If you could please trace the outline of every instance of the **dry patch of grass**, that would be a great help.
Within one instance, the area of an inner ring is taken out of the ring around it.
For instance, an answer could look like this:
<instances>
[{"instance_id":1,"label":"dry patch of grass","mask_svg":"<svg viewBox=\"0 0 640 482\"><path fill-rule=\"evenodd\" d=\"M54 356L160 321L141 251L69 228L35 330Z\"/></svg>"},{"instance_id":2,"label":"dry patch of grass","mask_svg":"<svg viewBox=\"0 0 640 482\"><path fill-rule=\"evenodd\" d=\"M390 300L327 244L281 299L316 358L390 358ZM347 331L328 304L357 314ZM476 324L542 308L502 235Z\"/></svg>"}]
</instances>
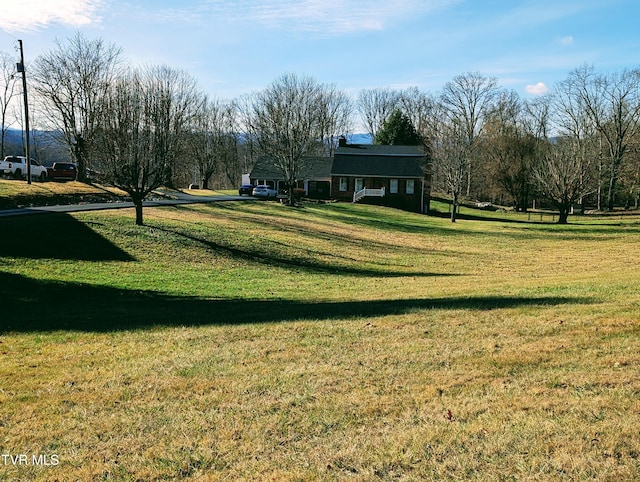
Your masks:
<instances>
[{"instance_id":1,"label":"dry patch of grass","mask_svg":"<svg viewBox=\"0 0 640 482\"><path fill-rule=\"evenodd\" d=\"M86 184L74 181L68 182L33 182L29 185L25 181L0 179L0 209L61 204L67 204L81 202L100 202L125 197L125 193L114 188Z\"/></svg>"},{"instance_id":2,"label":"dry patch of grass","mask_svg":"<svg viewBox=\"0 0 640 482\"><path fill-rule=\"evenodd\" d=\"M33 326L3 331L0 341L0 445L3 454L57 454L61 464L50 467L0 465L0 478L35 480L528 480L636 480L640 475L640 382L637 375L640 364L640 289L633 247L640 239L636 220L565 227L443 220L366 206L334 205L293 209L261 202L148 209L144 229L133 226L132 213L114 212L75 214L67 230L95 248L63 259L45 251L33 258L16 251L0 259L0 273L15 284L81 293L74 303L58 307L42 293L31 295L46 321L33 321L37 313L24 302L3 301L5 312ZM6 220L3 229L37 229Z\"/></svg>"},{"instance_id":3,"label":"dry patch of grass","mask_svg":"<svg viewBox=\"0 0 640 482\"><path fill-rule=\"evenodd\" d=\"M190 189L186 188L181 190L181 192L192 195L197 196L213 196L234 195L238 195L238 189L223 190L201 189Z\"/></svg>"}]
</instances>

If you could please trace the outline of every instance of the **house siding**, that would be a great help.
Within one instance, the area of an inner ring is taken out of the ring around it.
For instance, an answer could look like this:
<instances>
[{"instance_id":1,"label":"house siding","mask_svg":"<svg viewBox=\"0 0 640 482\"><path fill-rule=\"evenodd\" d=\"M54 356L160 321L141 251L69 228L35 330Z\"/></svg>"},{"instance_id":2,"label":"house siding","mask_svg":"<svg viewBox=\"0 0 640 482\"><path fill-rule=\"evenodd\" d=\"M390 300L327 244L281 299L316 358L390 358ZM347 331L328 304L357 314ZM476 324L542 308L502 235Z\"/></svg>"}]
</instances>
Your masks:
<instances>
[{"instance_id":1,"label":"house siding","mask_svg":"<svg viewBox=\"0 0 640 482\"><path fill-rule=\"evenodd\" d=\"M407 179L397 178L386 178L359 176L344 176L334 176L331 183L332 187L331 197L339 201L348 202L352 202L354 195L356 178L362 178L364 182L364 187L368 189L376 189L385 188L385 197L365 197L359 202L365 204L381 205L419 213L423 211L423 206L427 206L426 201L423 203L422 197L423 178L411 178L414 182L414 194L407 194L406 189ZM390 192L391 179L398 179L398 193L393 193ZM340 178L347 178L347 191L340 191Z\"/></svg>"},{"instance_id":2,"label":"house siding","mask_svg":"<svg viewBox=\"0 0 640 482\"><path fill-rule=\"evenodd\" d=\"M354 197L356 179L363 179L363 187L369 189L375 189L386 188L384 197L367 196L358 202L364 203L382 205L415 212L427 212L429 204L428 159L421 147L415 146L348 145L343 143L335 152L332 173L332 197L340 201L352 202ZM407 193L407 181L413 181L413 193ZM340 190L341 178L346 179L347 190ZM393 183L394 192L390 191Z\"/></svg>"}]
</instances>

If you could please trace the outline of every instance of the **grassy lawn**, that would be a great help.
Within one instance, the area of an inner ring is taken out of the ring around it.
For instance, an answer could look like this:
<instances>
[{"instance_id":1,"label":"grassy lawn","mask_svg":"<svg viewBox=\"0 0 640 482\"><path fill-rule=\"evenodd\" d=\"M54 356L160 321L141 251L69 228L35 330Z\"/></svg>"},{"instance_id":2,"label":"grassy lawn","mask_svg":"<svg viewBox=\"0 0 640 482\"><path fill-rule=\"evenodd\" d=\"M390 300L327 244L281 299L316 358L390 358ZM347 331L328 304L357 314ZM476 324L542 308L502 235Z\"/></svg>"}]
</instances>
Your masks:
<instances>
[{"instance_id":1,"label":"grassy lawn","mask_svg":"<svg viewBox=\"0 0 640 482\"><path fill-rule=\"evenodd\" d=\"M272 202L244 202L145 209L146 227L136 227L129 210L0 219L0 451L17 458L0 459L0 480L640 480L640 286L637 247L640 242L640 218L582 218L569 225L501 221L449 220L364 205L335 204L288 208ZM33 457L55 456L56 465L32 464ZM12 463L23 453L30 463Z\"/></svg>"},{"instance_id":2,"label":"grassy lawn","mask_svg":"<svg viewBox=\"0 0 640 482\"><path fill-rule=\"evenodd\" d=\"M33 182L27 185L26 181L0 178L0 210L36 206L59 205L98 202L121 201L128 199L128 194L116 188L102 186L98 184L89 184L77 182ZM179 193L201 197L207 197L238 194L238 190L220 190L216 191L203 189L194 190L184 189L177 191L170 189L161 189L156 192L161 196L174 197Z\"/></svg>"},{"instance_id":3,"label":"grassy lawn","mask_svg":"<svg viewBox=\"0 0 640 482\"><path fill-rule=\"evenodd\" d=\"M80 202L102 202L120 200L127 194L114 188L108 188L97 185L91 185L73 181L69 182L33 182L28 185L26 181L18 180L0 179L0 209L4 209L63 204L72 204Z\"/></svg>"},{"instance_id":4,"label":"grassy lawn","mask_svg":"<svg viewBox=\"0 0 640 482\"><path fill-rule=\"evenodd\" d=\"M198 196L213 196L234 195L238 195L238 189L213 190L207 189L181 189L181 191L187 194Z\"/></svg>"}]
</instances>

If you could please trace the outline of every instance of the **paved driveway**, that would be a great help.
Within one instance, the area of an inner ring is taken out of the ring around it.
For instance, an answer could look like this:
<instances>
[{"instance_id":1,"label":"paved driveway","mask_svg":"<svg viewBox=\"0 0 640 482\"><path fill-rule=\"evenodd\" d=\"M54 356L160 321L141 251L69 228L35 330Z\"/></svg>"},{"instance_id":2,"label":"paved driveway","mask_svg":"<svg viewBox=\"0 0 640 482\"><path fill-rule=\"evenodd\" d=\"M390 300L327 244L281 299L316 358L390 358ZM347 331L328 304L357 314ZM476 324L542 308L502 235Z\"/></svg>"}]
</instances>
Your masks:
<instances>
[{"instance_id":1,"label":"paved driveway","mask_svg":"<svg viewBox=\"0 0 640 482\"><path fill-rule=\"evenodd\" d=\"M91 203L33 207L12 209L0 210L0 217L38 214L49 213L65 213L100 210L115 209L134 208L133 202L105 202L103 203ZM147 207L167 206L184 204L201 203L228 201L240 201L255 200L255 198L244 196L233 195L211 196L199 196L187 194L179 192L170 192L174 199L166 199L145 201L142 206Z\"/></svg>"}]
</instances>

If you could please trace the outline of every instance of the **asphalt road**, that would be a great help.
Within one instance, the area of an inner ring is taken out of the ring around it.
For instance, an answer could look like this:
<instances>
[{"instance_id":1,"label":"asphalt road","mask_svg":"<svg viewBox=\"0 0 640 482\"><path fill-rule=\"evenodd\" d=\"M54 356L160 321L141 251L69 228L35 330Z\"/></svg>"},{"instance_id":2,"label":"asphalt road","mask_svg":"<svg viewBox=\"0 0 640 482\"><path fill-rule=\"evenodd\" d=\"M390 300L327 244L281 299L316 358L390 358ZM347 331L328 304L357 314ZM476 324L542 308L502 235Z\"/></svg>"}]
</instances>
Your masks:
<instances>
[{"instance_id":1,"label":"asphalt road","mask_svg":"<svg viewBox=\"0 0 640 482\"><path fill-rule=\"evenodd\" d=\"M104 203L92 203L61 205L22 208L12 209L0 210L0 217L53 213L67 213L98 210L135 208L133 202L106 202ZM152 200L143 202L143 207L151 207L166 206L186 204L201 203L220 202L224 201L255 200L255 198L244 196L231 195L215 196L198 196L186 194L176 194L172 193L173 199Z\"/></svg>"}]
</instances>

